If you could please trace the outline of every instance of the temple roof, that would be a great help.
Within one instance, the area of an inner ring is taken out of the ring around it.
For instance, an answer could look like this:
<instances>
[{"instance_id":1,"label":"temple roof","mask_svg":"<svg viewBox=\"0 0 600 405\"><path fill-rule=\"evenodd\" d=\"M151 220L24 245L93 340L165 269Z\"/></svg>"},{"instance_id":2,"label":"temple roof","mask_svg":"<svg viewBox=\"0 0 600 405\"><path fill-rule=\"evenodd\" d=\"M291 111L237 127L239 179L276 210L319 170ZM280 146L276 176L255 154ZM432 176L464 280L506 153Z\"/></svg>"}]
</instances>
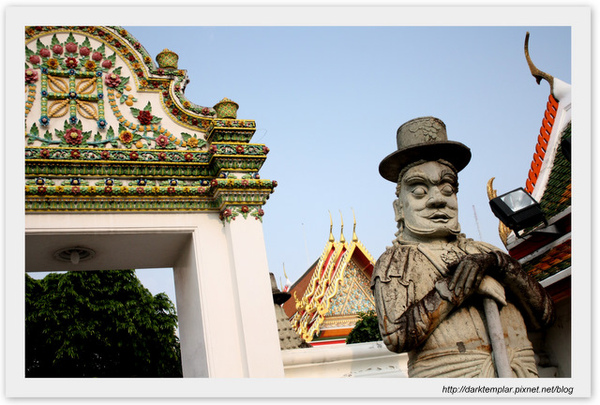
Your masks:
<instances>
[{"instance_id":1,"label":"temple roof","mask_svg":"<svg viewBox=\"0 0 600 405\"><path fill-rule=\"evenodd\" d=\"M543 72L536 68L529 58L527 47L528 35L526 41L526 55L532 74L539 83L542 78L550 83L550 94L546 105L529 172L526 180L525 189L539 203L547 219L547 224L522 238L518 238L511 232L504 241L511 255L519 260L526 271L540 282L570 268L571 260L571 164L570 160L571 120L571 89L570 85Z\"/></svg>"},{"instance_id":2,"label":"temple roof","mask_svg":"<svg viewBox=\"0 0 600 405\"><path fill-rule=\"evenodd\" d=\"M353 239L348 243L342 234L339 241L335 241L330 231L330 237L318 261L310 268L290 290L294 296L296 310L291 319L292 326L308 343L318 337L343 339L348 334L358 319L357 314L361 312L366 312L375 308L373 296L369 286L374 263L374 259L353 232ZM303 294L299 297L297 293L304 289Z\"/></svg>"}]
</instances>

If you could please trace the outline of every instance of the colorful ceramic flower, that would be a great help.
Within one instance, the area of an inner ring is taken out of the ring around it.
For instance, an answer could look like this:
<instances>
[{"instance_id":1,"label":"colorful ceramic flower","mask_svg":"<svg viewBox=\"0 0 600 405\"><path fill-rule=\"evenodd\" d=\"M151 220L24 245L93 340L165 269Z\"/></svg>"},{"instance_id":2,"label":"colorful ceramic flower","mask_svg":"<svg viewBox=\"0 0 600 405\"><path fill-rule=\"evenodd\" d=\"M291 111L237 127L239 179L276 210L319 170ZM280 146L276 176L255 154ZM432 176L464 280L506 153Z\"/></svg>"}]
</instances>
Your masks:
<instances>
[{"instance_id":1,"label":"colorful ceramic flower","mask_svg":"<svg viewBox=\"0 0 600 405\"><path fill-rule=\"evenodd\" d=\"M56 69L59 65L58 61L55 59L54 58L50 58L49 60L48 58L47 64L49 68Z\"/></svg>"},{"instance_id":2,"label":"colorful ceramic flower","mask_svg":"<svg viewBox=\"0 0 600 405\"><path fill-rule=\"evenodd\" d=\"M50 151L47 149L43 149L40 151L40 155L41 157L46 159L49 158L50 154Z\"/></svg>"},{"instance_id":3,"label":"colorful ceramic flower","mask_svg":"<svg viewBox=\"0 0 600 405\"><path fill-rule=\"evenodd\" d=\"M51 53L49 49L45 48L41 48L39 51L40 56L44 58L51 56Z\"/></svg>"},{"instance_id":4,"label":"colorful ceramic flower","mask_svg":"<svg viewBox=\"0 0 600 405\"><path fill-rule=\"evenodd\" d=\"M198 145L198 139L194 137L190 137L187 142L188 147L193 148L197 147Z\"/></svg>"},{"instance_id":5,"label":"colorful ceramic flower","mask_svg":"<svg viewBox=\"0 0 600 405\"><path fill-rule=\"evenodd\" d=\"M244 152L244 147L242 145L238 145L236 148L236 153L239 154L243 154Z\"/></svg>"},{"instance_id":6,"label":"colorful ceramic flower","mask_svg":"<svg viewBox=\"0 0 600 405\"><path fill-rule=\"evenodd\" d=\"M57 44L52 47L53 54L54 53L58 55L59 55L63 53L63 47L60 45Z\"/></svg>"},{"instance_id":7,"label":"colorful ceramic flower","mask_svg":"<svg viewBox=\"0 0 600 405\"><path fill-rule=\"evenodd\" d=\"M108 150L105 150L101 151L101 158L105 160L108 160L110 158L110 154Z\"/></svg>"},{"instance_id":8,"label":"colorful ceramic flower","mask_svg":"<svg viewBox=\"0 0 600 405\"><path fill-rule=\"evenodd\" d=\"M101 53L99 52L96 52L92 53L92 59L97 62L103 59L103 57Z\"/></svg>"},{"instance_id":9,"label":"colorful ceramic flower","mask_svg":"<svg viewBox=\"0 0 600 405\"><path fill-rule=\"evenodd\" d=\"M110 88L116 88L121 82L121 77L113 73L110 74L105 77L105 84Z\"/></svg>"},{"instance_id":10,"label":"colorful ceramic flower","mask_svg":"<svg viewBox=\"0 0 600 405\"><path fill-rule=\"evenodd\" d=\"M127 144L131 143L133 139L133 135L130 131L124 130L119 135L119 139L120 139L122 143Z\"/></svg>"},{"instance_id":11,"label":"colorful ceramic flower","mask_svg":"<svg viewBox=\"0 0 600 405\"><path fill-rule=\"evenodd\" d=\"M33 56L32 54L29 58L30 63L34 64L35 65L39 64L41 60L40 56L39 56L35 54Z\"/></svg>"},{"instance_id":12,"label":"colorful ceramic flower","mask_svg":"<svg viewBox=\"0 0 600 405\"><path fill-rule=\"evenodd\" d=\"M65 64L68 68L72 69L77 67L78 63L77 59L76 59L72 57L69 57L65 60Z\"/></svg>"},{"instance_id":13,"label":"colorful ceramic flower","mask_svg":"<svg viewBox=\"0 0 600 405\"><path fill-rule=\"evenodd\" d=\"M158 155L159 160L164 161L165 161L167 157L166 153L162 152L161 151Z\"/></svg>"},{"instance_id":14,"label":"colorful ceramic flower","mask_svg":"<svg viewBox=\"0 0 600 405\"><path fill-rule=\"evenodd\" d=\"M96 69L96 64L95 62L91 60L87 60L84 65L85 69L88 71L95 71Z\"/></svg>"},{"instance_id":15,"label":"colorful ceramic flower","mask_svg":"<svg viewBox=\"0 0 600 405\"><path fill-rule=\"evenodd\" d=\"M151 123L153 117L150 111L149 111L144 110L140 111L137 118L142 125L147 125Z\"/></svg>"},{"instance_id":16,"label":"colorful ceramic flower","mask_svg":"<svg viewBox=\"0 0 600 405\"><path fill-rule=\"evenodd\" d=\"M26 83L35 83L38 79L38 72L32 69L26 69L25 74L25 79Z\"/></svg>"},{"instance_id":17,"label":"colorful ceramic flower","mask_svg":"<svg viewBox=\"0 0 600 405\"><path fill-rule=\"evenodd\" d=\"M75 195L79 194L80 192L80 187L78 186L75 186L71 187L71 193Z\"/></svg>"},{"instance_id":18,"label":"colorful ceramic flower","mask_svg":"<svg viewBox=\"0 0 600 405\"><path fill-rule=\"evenodd\" d=\"M186 153L184 156L185 160L188 161L192 161L194 156L193 155L192 153Z\"/></svg>"},{"instance_id":19,"label":"colorful ceramic flower","mask_svg":"<svg viewBox=\"0 0 600 405\"><path fill-rule=\"evenodd\" d=\"M241 212L244 213L248 213L249 211L249 207L245 205L241 207Z\"/></svg>"},{"instance_id":20,"label":"colorful ceramic flower","mask_svg":"<svg viewBox=\"0 0 600 405\"><path fill-rule=\"evenodd\" d=\"M82 131L76 128L68 128L65 133L64 138L67 143L71 145L77 145L81 144L83 138Z\"/></svg>"},{"instance_id":21,"label":"colorful ceramic flower","mask_svg":"<svg viewBox=\"0 0 600 405\"><path fill-rule=\"evenodd\" d=\"M101 65L103 68L110 69L112 66L112 62L109 60L107 59L103 61Z\"/></svg>"},{"instance_id":22,"label":"colorful ceramic flower","mask_svg":"<svg viewBox=\"0 0 600 405\"><path fill-rule=\"evenodd\" d=\"M134 161L138 159L138 153L135 151L130 152L130 156L129 154L131 160L135 160Z\"/></svg>"},{"instance_id":23,"label":"colorful ceramic flower","mask_svg":"<svg viewBox=\"0 0 600 405\"><path fill-rule=\"evenodd\" d=\"M70 154L72 159L78 159L80 157L80 153L79 150L72 150Z\"/></svg>"},{"instance_id":24,"label":"colorful ceramic flower","mask_svg":"<svg viewBox=\"0 0 600 405\"><path fill-rule=\"evenodd\" d=\"M156 138L156 142L158 146L162 147L166 147L169 143L169 138L168 138L164 135L160 135Z\"/></svg>"}]
</instances>

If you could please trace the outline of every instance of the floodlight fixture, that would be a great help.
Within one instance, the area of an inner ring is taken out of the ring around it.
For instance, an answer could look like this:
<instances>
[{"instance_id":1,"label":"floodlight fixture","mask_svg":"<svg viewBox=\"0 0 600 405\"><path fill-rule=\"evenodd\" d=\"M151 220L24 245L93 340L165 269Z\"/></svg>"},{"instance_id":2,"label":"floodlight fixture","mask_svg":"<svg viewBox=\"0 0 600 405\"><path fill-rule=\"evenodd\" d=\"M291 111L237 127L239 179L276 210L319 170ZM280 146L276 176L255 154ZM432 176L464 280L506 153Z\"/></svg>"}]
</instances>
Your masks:
<instances>
[{"instance_id":1,"label":"floodlight fixture","mask_svg":"<svg viewBox=\"0 0 600 405\"><path fill-rule=\"evenodd\" d=\"M509 228L514 231L517 237L523 237L518 232L524 229L530 228L543 222L547 226L548 224L544 214L538 202L528 193L522 188L518 188L495 198L491 199L489 203L494 215Z\"/></svg>"}]
</instances>

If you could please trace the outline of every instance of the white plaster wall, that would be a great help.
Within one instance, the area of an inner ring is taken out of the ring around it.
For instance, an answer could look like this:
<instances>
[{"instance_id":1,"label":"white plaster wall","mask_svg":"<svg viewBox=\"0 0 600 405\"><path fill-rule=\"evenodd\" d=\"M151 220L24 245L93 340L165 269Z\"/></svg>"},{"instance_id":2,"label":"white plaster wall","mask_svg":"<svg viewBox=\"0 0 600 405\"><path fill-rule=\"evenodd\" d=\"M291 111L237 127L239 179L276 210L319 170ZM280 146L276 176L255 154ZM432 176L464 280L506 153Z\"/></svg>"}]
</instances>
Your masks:
<instances>
[{"instance_id":1,"label":"white plaster wall","mask_svg":"<svg viewBox=\"0 0 600 405\"><path fill-rule=\"evenodd\" d=\"M381 341L344 345L320 346L309 348L282 351L285 373L285 377L292 378L345 378L352 377L356 378L365 377L373 378L382 377L408 378L408 372L407 365L408 357L407 353L397 354L389 351Z\"/></svg>"}]
</instances>

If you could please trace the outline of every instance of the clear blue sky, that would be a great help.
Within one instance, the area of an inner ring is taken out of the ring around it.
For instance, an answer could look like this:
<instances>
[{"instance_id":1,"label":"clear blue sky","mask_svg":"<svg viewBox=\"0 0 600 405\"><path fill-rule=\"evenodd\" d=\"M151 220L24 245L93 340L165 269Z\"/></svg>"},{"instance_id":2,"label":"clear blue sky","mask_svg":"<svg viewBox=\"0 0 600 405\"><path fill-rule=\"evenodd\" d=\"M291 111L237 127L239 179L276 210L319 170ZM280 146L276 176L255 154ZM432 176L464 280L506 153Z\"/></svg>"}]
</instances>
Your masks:
<instances>
[{"instance_id":1,"label":"clear blue sky","mask_svg":"<svg viewBox=\"0 0 600 405\"><path fill-rule=\"evenodd\" d=\"M395 149L395 131L402 123L415 117L433 115L445 121L450 139L462 142L471 148L474 159L460 174L460 223L467 236L501 246L497 231L497 221L489 209L485 183L495 176L495 187L500 193L524 186L549 93L549 86L545 81L538 86L529 72L523 52L525 33L530 32L530 52L535 65L565 82L571 83L571 27L512 26L508 27L154 27L125 26L154 57L166 47L179 55L179 68L187 70L190 80L185 93L189 100L199 105L212 106L226 96L239 104L238 118L256 120L258 130L252 141L266 144L271 151L260 173L262 178L275 179L279 185L265 206L264 229L269 268L280 282L283 278L283 264L290 279L295 282L319 256L328 238L331 212L337 239L343 215L345 238L351 237L354 210L359 238L376 259L391 242L395 231L392 206L395 185L381 178L378 173L379 162Z\"/></svg>"},{"instance_id":2,"label":"clear blue sky","mask_svg":"<svg viewBox=\"0 0 600 405\"><path fill-rule=\"evenodd\" d=\"M545 27L542 11L528 12L521 8L506 11L499 26L489 26L490 14L454 11L431 19L429 26L423 26L424 16L413 19L403 7L389 14L378 14L379 8L365 8L365 21L338 8L333 14L321 8L307 9L298 16L244 12L233 6L220 18L210 19L198 9L189 14L172 7L155 14L140 8L140 13L124 19L123 13L114 16L140 42L153 58L166 47L179 55L179 68L187 70L190 81L184 94L197 105L213 106L225 96L239 103L238 118L256 120L258 130L251 142L267 144L271 151L260 173L263 178L277 180L279 185L266 205L263 223L269 268L279 282L283 281L283 265L292 282L299 278L320 255L329 235L330 211L333 218L334 234L338 239L343 215L345 237L350 239L354 212L357 223L357 236L376 259L392 241L396 229L392 207L395 185L378 176L379 161L396 149L395 132L402 123L419 116L432 115L445 121L450 139L469 145L474 158L460 174L460 223L467 236L501 246L497 231L497 221L490 211L486 191L486 182L496 176L495 187L500 193L524 186L549 92L548 83L537 84L529 72L522 50L526 31L531 32L530 53L537 67L571 84L571 26ZM157 270L139 273L142 280L154 293L164 291L174 298L171 271ZM438 26L452 22L462 26ZM235 25L236 20L247 26Z\"/></svg>"}]
</instances>

